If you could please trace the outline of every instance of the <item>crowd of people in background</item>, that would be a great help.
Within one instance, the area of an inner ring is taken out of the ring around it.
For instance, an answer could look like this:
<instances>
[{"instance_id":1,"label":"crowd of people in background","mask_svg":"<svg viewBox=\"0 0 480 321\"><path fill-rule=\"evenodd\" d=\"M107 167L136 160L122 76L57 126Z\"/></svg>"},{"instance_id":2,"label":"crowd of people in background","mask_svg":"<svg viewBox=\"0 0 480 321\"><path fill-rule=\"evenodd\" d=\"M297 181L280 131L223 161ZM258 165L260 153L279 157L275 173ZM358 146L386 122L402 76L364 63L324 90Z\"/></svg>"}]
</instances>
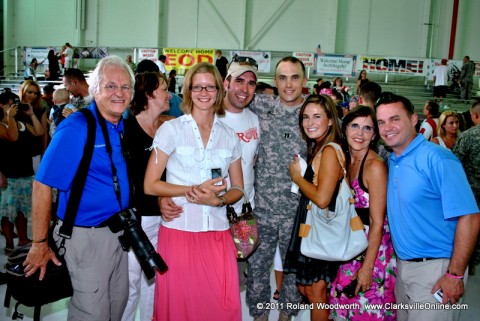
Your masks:
<instances>
[{"instance_id":1,"label":"crowd of people in background","mask_svg":"<svg viewBox=\"0 0 480 321\"><path fill-rule=\"evenodd\" d=\"M55 219L55 238L58 242L74 177L87 137L86 121L79 110L86 109L94 116L96 125L95 150L74 224L73 237L65 241L66 259L75 292L68 306L70 320L134 320L138 308L141 320L242 320L240 285L246 285L246 305L255 321L268 321L269 309L260 308L272 298L278 301L279 321L286 321L297 315L302 304L312 304L311 320L453 320L453 309L430 310L383 308L373 309L369 304L437 302L432 293L443 290L443 303L455 304L463 297L465 273L473 274L480 261L479 230L480 176L480 100L473 103L468 111L473 125L470 129L462 114L450 110L440 111L446 91L444 60L434 74L434 99L424 102L421 125L409 98L385 91L362 70L353 89L344 84L342 78L318 78L310 95L302 93L308 81L304 64L295 57L282 57L275 67L273 85L258 81L258 63L252 58L234 56L230 62L217 49L215 64L197 63L186 72L179 95L175 69L167 73L166 56L160 55L157 62L146 60L134 64L131 56L102 58L88 81L81 70L73 67L73 47L67 42L61 52L48 51L49 81L62 77L62 86L44 85L43 94L34 74L39 62L34 58L28 66L17 95L11 92L0 93L0 214L7 255L17 246L33 243L24 267L28 277L38 270L43 278L48 260L58 263L46 241L51 219ZM349 262L322 261L301 254L299 230L312 202L322 209L333 208L344 169L355 195L355 206L368 240L368 249ZM147 280L133 252L124 252L117 239L123 232L108 229L112 216L135 206L147 237L169 266L168 272L157 273L155 280ZM244 196L251 202L258 221L261 244L245 263L238 262L224 207L231 205L240 213ZM463 102L471 99L472 61L466 55L460 78ZM270 272L274 261L277 278L276 290L270 287ZM355 281L353 296L343 290ZM299 194L290 192L292 181L299 186ZM303 173L298 157L305 159L308 165ZM57 213L51 213L53 199L57 202ZM28 219L32 221L31 240L27 228ZM339 162L338 153L344 155L344 163Z\"/></svg>"}]
</instances>

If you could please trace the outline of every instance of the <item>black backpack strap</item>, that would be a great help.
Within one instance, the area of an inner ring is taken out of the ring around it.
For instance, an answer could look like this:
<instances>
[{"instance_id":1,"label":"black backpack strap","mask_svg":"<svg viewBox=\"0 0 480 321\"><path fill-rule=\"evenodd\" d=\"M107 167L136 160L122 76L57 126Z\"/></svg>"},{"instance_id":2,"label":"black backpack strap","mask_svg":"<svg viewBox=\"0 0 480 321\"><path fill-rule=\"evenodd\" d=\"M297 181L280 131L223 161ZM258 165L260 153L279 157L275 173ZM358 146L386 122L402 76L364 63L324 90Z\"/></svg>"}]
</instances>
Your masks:
<instances>
[{"instance_id":1,"label":"black backpack strap","mask_svg":"<svg viewBox=\"0 0 480 321\"><path fill-rule=\"evenodd\" d=\"M60 227L59 232L60 236L70 239L71 237L73 228L79 205L83 192L88 172L93 154L96 132L96 122L95 118L90 110L85 108L79 110L85 117L87 121L88 130L86 143L84 147L84 152L75 176L73 182L62 226Z\"/></svg>"},{"instance_id":2,"label":"black backpack strap","mask_svg":"<svg viewBox=\"0 0 480 321\"><path fill-rule=\"evenodd\" d=\"M36 305L34 308L34 314L33 321L40 321L41 307L43 306L39 305Z\"/></svg>"},{"instance_id":3,"label":"black backpack strap","mask_svg":"<svg viewBox=\"0 0 480 321\"><path fill-rule=\"evenodd\" d=\"M4 307L7 308L10 306L11 294L11 290L9 286L8 285L7 283L6 289L4 301Z\"/></svg>"}]
</instances>

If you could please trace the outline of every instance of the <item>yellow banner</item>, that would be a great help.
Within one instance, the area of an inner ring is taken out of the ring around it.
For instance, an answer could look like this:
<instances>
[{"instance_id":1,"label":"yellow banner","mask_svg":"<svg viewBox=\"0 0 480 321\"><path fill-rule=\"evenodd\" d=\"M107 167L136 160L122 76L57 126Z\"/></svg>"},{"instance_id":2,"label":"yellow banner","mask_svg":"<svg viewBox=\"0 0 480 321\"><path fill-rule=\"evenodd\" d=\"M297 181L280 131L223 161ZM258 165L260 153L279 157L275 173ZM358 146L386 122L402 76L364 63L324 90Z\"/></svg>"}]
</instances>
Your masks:
<instances>
[{"instance_id":1,"label":"yellow banner","mask_svg":"<svg viewBox=\"0 0 480 321\"><path fill-rule=\"evenodd\" d=\"M163 54L167 57L165 65L167 70L169 71L173 69L177 70L177 74L185 74L185 72L195 64L202 62L214 63L214 57L215 49L200 49L178 48L163 48Z\"/></svg>"}]
</instances>

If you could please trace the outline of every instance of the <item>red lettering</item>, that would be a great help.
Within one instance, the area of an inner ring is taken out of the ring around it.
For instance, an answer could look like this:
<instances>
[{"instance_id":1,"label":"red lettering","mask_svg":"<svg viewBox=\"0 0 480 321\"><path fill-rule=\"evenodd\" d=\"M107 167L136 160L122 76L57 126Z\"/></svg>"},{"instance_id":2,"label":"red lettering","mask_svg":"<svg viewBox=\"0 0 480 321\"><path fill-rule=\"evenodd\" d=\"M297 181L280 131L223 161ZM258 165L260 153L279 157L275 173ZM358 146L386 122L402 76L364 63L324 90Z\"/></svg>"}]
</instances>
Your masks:
<instances>
[{"instance_id":1,"label":"red lettering","mask_svg":"<svg viewBox=\"0 0 480 321\"><path fill-rule=\"evenodd\" d=\"M378 59L376 63L376 70L384 71L388 70L388 60L384 59Z\"/></svg>"},{"instance_id":2,"label":"red lettering","mask_svg":"<svg viewBox=\"0 0 480 321\"><path fill-rule=\"evenodd\" d=\"M180 65L189 67L193 65L195 63L195 59L193 55L191 54L184 54L179 57L179 61Z\"/></svg>"},{"instance_id":3,"label":"red lettering","mask_svg":"<svg viewBox=\"0 0 480 321\"><path fill-rule=\"evenodd\" d=\"M412 71L410 72L416 73L417 71L417 63L419 62L411 60L407 60L407 70Z\"/></svg>"},{"instance_id":4,"label":"red lettering","mask_svg":"<svg viewBox=\"0 0 480 321\"><path fill-rule=\"evenodd\" d=\"M241 140L247 143L251 141L252 140L258 140L258 133L256 128L254 127L249 129L244 133L240 132L237 132L237 135L240 139Z\"/></svg>"},{"instance_id":5,"label":"red lettering","mask_svg":"<svg viewBox=\"0 0 480 321\"><path fill-rule=\"evenodd\" d=\"M213 57L210 55L203 55L199 54L197 57L197 63L204 62L213 63Z\"/></svg>"},{"instance_id":6,"label":"red lettering","mask_svg":"<svg viewBox=\"0 0 480 321\"><path fill-rule=\"evenodd\" d=\"M177 55L172 53L173 54L166 54L167 59L165 65L168 66L176 66L177 62Z\"/></svg>"}]
</instances>

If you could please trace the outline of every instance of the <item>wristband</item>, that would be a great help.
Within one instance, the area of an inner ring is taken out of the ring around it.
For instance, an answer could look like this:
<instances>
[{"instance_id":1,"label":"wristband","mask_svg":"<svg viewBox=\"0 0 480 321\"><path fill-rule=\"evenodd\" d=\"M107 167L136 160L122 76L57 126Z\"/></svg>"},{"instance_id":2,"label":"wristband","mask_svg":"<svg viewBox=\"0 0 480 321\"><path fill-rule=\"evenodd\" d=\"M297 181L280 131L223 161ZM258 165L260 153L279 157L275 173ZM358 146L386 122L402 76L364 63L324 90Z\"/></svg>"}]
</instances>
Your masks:
<instances>
[{"instance_id":1,"label":"wristband","mask_svg":"<svg viewBox=\"0 0 480 321\"><path fill-rule=\"evenodd\" d=\"M454 279L463 280L464 276L465 275L458 275L449 273L449 271L448 271L444 274L449 278Z\"/></svg>"},{"instance_id":2,"label":"wristband","mask_svg":"<svg viewBox=\"0 0 480 321\"><path fill-rule=\"evenodd\" d=\"M40 240L32 240L31 243L45 243L48 239L48 237L45 238Z\"/></svg>"}]
</instances>

